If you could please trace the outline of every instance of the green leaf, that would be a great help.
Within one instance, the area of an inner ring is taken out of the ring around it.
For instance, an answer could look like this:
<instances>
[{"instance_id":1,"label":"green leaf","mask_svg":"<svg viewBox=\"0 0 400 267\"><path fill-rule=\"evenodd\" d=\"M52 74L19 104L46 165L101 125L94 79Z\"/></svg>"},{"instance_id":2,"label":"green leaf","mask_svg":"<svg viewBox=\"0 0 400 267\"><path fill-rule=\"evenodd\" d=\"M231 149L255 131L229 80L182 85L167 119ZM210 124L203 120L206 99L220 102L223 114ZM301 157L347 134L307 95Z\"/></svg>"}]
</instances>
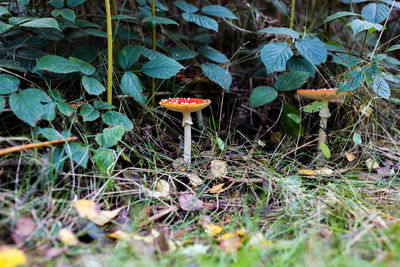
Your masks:
<instances>
[{"instance_id":1,"label":"green leaf","mask_svg":"<svg viewBox=\"0 0 400 267\"><path fill-rule=\"evenodd\" d=\"M198 54L198 53L189 49L185 48L172 48L170 52L172 58L176 60L184 60L193 58L197 56Z\"/></svg>"},{"instance_id":2,"label":"green leaf","mask_svg":"<svg viewBox=\"0 0 400 267\"><path fill-rule=\"evenodd\" d=\"M338 88L338 92L342 92L353 91L359 88L362 83L363 83L365 79L365 75L362 70L354 70L349 73L351 79L349 82L345 83L340 83Z\"/></svg>"},{"instance_id":3,"label":"green leaf","mask_svg":"<svg viewBox=\"0 0 400 267\"><path fill-rule=\"evenodd\" d=\"M353 141L355 145L358 145L362 144L362 140L361 136L357 133L354 133L353 136Z\"/></svg>"},{"instance_id":4,"label":"green leaf","mask_svg":"<svg viewBox=\"0 0 400 267\"><path fill-rule=\"evenodd\" d=\"M291 118L289 118L294 116L292 115L289 116L289 114L293 114L299 117L300 118L301 116L299 111L293 106L287 103L285 103L283 107L282 113L281 115L280 122L283 127L288 134L289 135L294 138L296 138L302 136L304 132L304 129L301 124L296 122Z\"/></svg>"},{"instance_id":5,"label":"green leaf","mask_svg":"<svg viewBox=\"0 0 400 267\"><path fill-rule=\"evenodd\" d=\"M379 24L373 23L370 22L357 19L355 20L353 20L351 24L351 27L353 31L353 36L357 35L358 33L366 30L375 29L380 32L383 28L383 26Z\"/></svg>"},{"instance_id":6,"label":"green leaf","mask_svg":"<svg viewBox=\"0 0 400 267\"><path fill-rule=\"evenodd\" d=\"M342 12L338 12L328 17L324 20L324 23L326 23L330 21L335 20L342 17L349 16L361 16L358 14L353 12L341 11Z\"/></svg>"},{"instance_id":7,"label":"green leaf","mask_svg":"<svg viewBox=\"0 0 400 267\"><path fill-rule=\"evenodd\" d=\"M329 148L325 143L321 143L320 145L320 149L324 155L325 157L325 158L329 159L331 156L331 152Z\"/></svg>"},{"instance_id":8,"label":"green leaf","mask_svg":"<svg viewBox=\"0 0 400 267\"><path fill-rule=\"evenodd\" d=\"M5 6L0 6L0 17L4 15L11 15L7 8L3 7Z\"/></svg>"},{"instance_id":9,"label":"green leaf","mask_svg":"<svg viewBox=\"0 0 400 267\"><path fill-rule=\"evenodd\" d=\"M96 142L102 147L106 147L106 148L114 146L120 141L125 133L124 127L121 125L110 128L104 128L103 133L99 134L95 137Z\"/></svg>"},{"instance_id":10,"label":"green leaf","mask_svg":"<svg viewBox=\"0 0 400 267\"><path fill-rule=\"evenodd\" d=\"M147 17L142 20L143 23L149 22L153 24L166 25L172 25L170 24L180 25L177 22L171 19L165 17L153 16L149 16L151 17Z\"/></svg>"},{"instance_id":11,"label":"green leaf","mask_svg":"<svg viewBox=\"0 0 400 267\"><path fill-rule=\"evenodd\" d=\"M33 28L53 28L58 30L61 31L61 29L60 29L57 21L53 18L36 18L32 20L31 20L20 25L21 26Z\"/></svg>"},{"instance_id":12,"label":"green leaf","mask_svg":"<svg viewBox=\"0 0 400 267\"><path fill-rule=\"evenodd\" d=\"M371 3L363 7L361 13L362 17L366 20L373 23L380 23L387 18L390 12L390 8L385 5L386 4L376 3Z\"/></svg>"},{"instance_id":13,"label":"green leaf","mask_svg":"<svg viewBox=\"0 0 400 267\"><path fill-rule=\"evenodd\" d=\"M0 114L2 112L5 107L6 103L6 101L4 97L2 96L0 96Z\"/></svg>"},{"instance_id":14,"label":"green leaf","mask_svg":"<svg viewBox=\"0 0 400 267\"><path fill-rule=\"evenodd\" d=\"M288 117L296 123L299 124L301 121L301 117L298 115L293 113L289 113L291 114L288 114Z\"/></svg>"},{"instance_id":15,"label":"green leaf","mask_svg":"<svg viewBox=\"0 0 400 267\"><path fill-rule=\"evenodd\" d=\"M267 86L260 86L255 88L250 96L250 106L253 108L261 106L267 103L269 103L275 100L278 95L278 93L274 88Z\"/></svg>"},{"instance_id":16,"label":"green leaf","mask_svg":"<svg viewBox=\"0 0 400 267\"><path fill-rule=\"evenodd\" d=\"M94 61L97 58L98 52L96 48L92 46L86 45L82 45L84 46L79 46L74 52L72 56L88 63L90 63Z\"/></svg>"},{"instance_id":17,"label":"green leaf","mask_svg":"<svg viewBox=\"0 0 400 267\"><path fill-rule=\"evenodd\" d=\"M24 90L19 93L12 94L9 99L9 104L12 111L17 117L26 123L32 126L35 126L37 122L41 119L44 114L43 106L38 98L32 97L32 94L26 90Z\"/></svg>"},{"instance_id":18,"label":"green leaf","mask_svg":"<svg viewBox=\"0 0 400 267\"><path fill-rule=\"evenodd\" d=\"M299 39L300 38L299 34L295 31L291 29L282 27L269 27L259 31L259 33L263 33L281 35L287 35L295 39Z\"/></svg>"},{"instance_id":19,"label":"green leaf","mask_svg":"<svg viewBox=\"0 0 400 267\"><path fill-rule=\"evenodd\" d=\"M14 25L7 24L1 21L0 22L0 34L2 34L6 32L12 28L13 26Z\"/></svg>"},{"instance_id":20,"label":"green leaf","mask_svg":"<svg viewBox=\"0 0 400 267\"><path fill-rule=\"evenodd\" d=\"M115 106L106 102L95 100L93 103L94 107L99 110L113 109L116 108Z\"/></svg>"},{"instance_id":21,"label":"green leaf","mask_svg":"<svg viewBox=\"0 0 400 267\"><path fill-rule=\"evenodd\" d=\"M230 73L225 69L217 65L213 64L202 64L201 67L203 71L204 74L212 81L216 83L227 91L229 91L230 86L232 81L232 77Z\"/></svg>"},{"instance_id":22,"label":"green leaf","mask_svg":"<svg viewBox=\"0 0 400 267\"><path fill-rule=\"evenodd\" d=\"M43 105L44 115L43 114L42 119L50 121L53 121L55 119L56 115L56 103L53 101L51 101Z\"/></svg>"},{"instance_id":23,"label":"green leaf","mask_svg":"<svg viewBox=\"0 0 400 267\"><path fill-rule=\"evenodd\" d=\"M64 138L63 135L56 130L52 128L44 128L36 127L35 130L36 134L44 136L46 139L50 141L62 139Z\"/></svg>"},{"instance_id":24,"label":"green leaf","mask_svg":"<svg viewBox=\"0 0 400 267\"><path fill-rule=\"evenodd\" d=\"M142 72L148 76L155 78L162 79L167 79L177 74L184 67L174 59L164 56L162 57L158 57L150 61L143 65Z\"/></svg>"},{"instance_id":25,"label":"green leaf","mask_svg":"<svg viewBox=\"0 0 400 267\"><path fill-rule=\"evenodd\" d=\"M129 131L133 129L133 125L132 123L127 116L118 112L112 111L107 111L106 113L102 115L102 119L104 123L111 126L115 126L122 125L124 126L126 131Z\"/></svg>"},{"instance_id":26,"label":"green leaf","mask_svg":"<svg viewBox=\"0 0 400 267\"><path fill-rule=\"evenodd\" d=\"M67 0L67 5L70 7L75 7L85 2L87 0Z\"/></svg>"},{"instance_id":27,"label":"green leaf","mask_svg":"<svg viewBox=\"0 0 400 267\"><path fill-rule=\"evenodd\" d=\"M58 8L60 9L64 7L64 0L50 0L49 3L51 5L54 7Z\"/></svg>"},{"instance_id":28,"label":"green leaf","mask_svg":"<svg viewBox=\"0 0 400 267\"><path fill-rule=\"evenodd\" d=\"M42 57L37 64L35 70L43 70L56 73L60 73L64 74L76 72L80 71L79 67L73 62L62 57L54 55L49 55Z\"/></svg>"},{"instance_id":29,"label":"green leaf","mask_svg":"<svg viewBox=\"0 0 400 267\"><path fill-rule=\"evenodd\" d=\"M202 27L213 30L217 32L218 32L218 23L213 19L206 16L196 14L186 13L182 13L182 16L184 20L188 22L192 22Z\"/></svg>"},{"instance_id":30,"label":"green leaf","mask_svg":"<svg viewBox=\"0 0 400 267\"><path fill-rule=\"evenodd\" d=\"M56 9L51 12L51 14L53 17L57 17L61 15L64 18L73 22L75 21L76 17L75 12L73 10L66 8L64 9L60 9L62 10Z\"/></svg>"},{"instance_id":31,"label":"green leaf","mask_svg":"<svg viewBox=\"0 0 400 267\"><path fill-rule=\"evenodd\" d=\"M361 60L359 57L350 56L344 53L339 53L337 54L333 54L333 62L340 64L347 67L352 67L357 65Z\"/></svg>"},{"instance_id":32,"label":"green leaf","mask_svg":"<svg viewBox=\"0 0 400 267\"><path fill-rule=\"evenodd\" d=\"M97 29L91 28L84 28L86 29L82 29L81 31L90 35L98 37L107 38L107 33L103 31Z\"/></svg>"},{"instance_id":33,"label":"green leaf","mask_svg":"<svg viewBox=\"0 0 400 267\"><path fill-rule=\"evenodd\" d=\"M120 14L118 15L112 16L112 20L137 20L137 18L133 16L131 16L124 14Z\"/></svg>"},{"instance_id":34,"label":"green leaf","mask_svg":"<svg viewBox=\"0 0 400 267\"><path fill-rule=\"evenodd\" d=\"M275 88L279 91L287 91L299 88L304 84L306 83L307 79L310 75L310 73L306 72L298 71L294 71L292 72L291 72L280 75L275 84Z\"/></svg>"},{"instance_id":35,"label":"green leaf","mask_svg":"<svg viewBox=\"0 0 400 267\"><path fill-rule=\"evenodd\" d=\"M213 16L224 18L234 19L238 19L236 15L233 14L230 10L225 7L217 5L207 5L209 6L204 6L201 10L204 14L208 15Z\"/></svg>"},{"instance_id":36,"label":"green leaf","mask_svg":"<svg viewBox=\"0 0 400 267\"><path fill-rule=\"evenodd\" d=\"M287 64L290 71L298 71L309 72L312 77L314 77L315 76L316 68L307 60L300 56L294 56L288 60Z\"/></svg>"},{"instance_id":37,"label":"green leaf","mask_svg":"<svg viewBox=\"0 0 400 267\"><path fill-rule=\"evenodd\" d=\"M85 103L84 105L83 103L80 109L80 114L82 117L84 122L88 121L92 121L96 120L99 116L99 111L92 106L88 104Z\"/></svg>"},{"instance_id":38,"label":"green leaf","mask_svg":"<svg viewBox=\"0 0 400 267\"><path fill-rule=\"evenodd\" d=\"M113 150L104 148L100 148L95 151L93 158L95 161L98 168L103 172L108 174L112 171L110 167L111 167L114 162L114 158L115 158Z\"/></svg>"},{"instance_id":39,"label":"green leaf","mask_svg":"<svg viewBox=\"0 0 400 267\"><path fill-rule=\"evenodd\" d=\"M55 101L60 102L65 102L65 101L61 94L58 90L54 89L50 89L49 91L48 89L48 93L52 99L53 98Z\"/></svg>"},{"instance_id":40,"label":"green leaf","mask_svg":"<svg viewBox=\"0 0 400 267\"><path fill-rule=\"evenodd\" d=\"M121 80L121 89L124 94L127 94L131 96L138 102L142 104L145 104L145 98L142 96L143 86L140 80L136 75L131 72L126 72L123 76Z\"/></svg>"},{"instance_id":41,"label":"green leaf","mask_svg":"<svg viewBox=\"0 0 400 267\"><path fill-rule=\"evenodd\" d=\"M325 62L327 58L327 51L322 42L318 39L301 39L297 41L296 40L295 45L299 53L307 60L311 62L315 65L318 65Z\"/></svg>"},{"instance_id":42,"label":"green leaf","mask_svg":"<svg viewBox=\"0 0 400 267\"><path fill-rule=\"evenodd\" d=\"M203 56L206 57L215 62L223 64L224 63L228 62L228 59L224 54L217 50L209 46L203 46L198 49L198 53Z\"/></svg>"},{"instance_id":43,"label":"green leaf","mask_svg":"<svg viewBox=\"0 0 400 267\"><path fill-rule=\"evenodd\" d=\"M74 114L75 109L71 107L68 103L62 103L58 102L56 105L58 110L59 110L60 113L68 117L72 116L73 112Z\"/></svg>"},{"instance_id":44,"label":"green leaf","mask_svg":"<svg viewBox=\"0 0 400 267\"><path fill-rule=\"evenodd\" d=\"M194 13L198 11L198 8L195 6L184 1L174 1L174 6L178 7L178 8L187 13Z\"/></svg>"},{"instance_id":45,"label":"green leaf","mask_svg":"<svg viewBox=\"0 0 400 267\"><path fill-rule=\"evenodd\" d=\"M101 83L96 79L91 77L85 76L83 76L82 79L82 84L87 93L91 95L99 95L105 91L106 90L103 84Z\"/></svg>"},{"instance_id":46,"label":"green leaf","mask_svg":"<svg viewBox=\"0 0 400 267\"><path fill-rule=\"evenodd\" d=\"M391 92L388 84L381 75L377 75L374 79L372 86L371 86L373 90L378 96L388 99L390 96Z\"/></svg>"},{"instance_id":47,"label":"green leaf","mask_svg":"<svg viewBox=\"0 0 400 267\"><path fill-rule=\"evenodd\" d=\"M7 95L16 92L18 89L20 84L20 80L16 77L8 74L0 74L0 85L1 83L0 90L0 95Z\"/></svg>"},{"instance_id":48,"label":"green leaf","mask_svg":"<svg viewBox=\"0 0 400 267\"><path fill-rule=\"evenodd\" d=\"M400 48L400 44L396 44L398 45L394 45L388 48L385 52L391 52L389 51L399 50Z\"/></svg>"},{"instance_id":49,"label":"green leaf","mask_svg":"<svg viewBox=\"0 0 400 267\"><path fill-rule=\"evenodd\" d=\"M122 69L126 70L130 68L139 58L142 53L142 51L141 46L137 45L129 45L125 47L118 53L118 62Z\"/></svg>"},{"instance_id":50,"label":"green leaf","mask_svg":"<svg viewBox=\"0 0 400 267\"><path fill-rule=\"evenodd\" d=\"M90 64L84 61L77 58L71 57L69 57L69 61L75 64L76 65L78 70L84 74L89 76L95 73L95 68Z\"/></svg>"},{"instance_id":51,"label":"green leaf","mask_svg":"<svg viewBox=\"0 0 400 267\"><path fill-rule=\"evenodd\" d=\"M303 111L307 113L312 113L320 111L324 106L325 108L325 103L324 103L321 101L315 101L311 103L312 104L306 105L303 109Z\"/></svg>"},{"instance_id":52,"label":"green leaf","mask_svg":"<svg viewBox=\"0 0 400 267\"><path fill-rule=\"evenodd\" d=\"M262 48L261 53L261 59L263 62L267 70L268 75L269 74L276 71L285 71L286 69L286 63L293 55L292 51L286 43L273 43L266 45Z\"/></svg>"},{"instance_id":53,"label":"green leaf","mask_svg":"<svg viewBox=\"0 0 400 267\"><path fill-rule=\"evenodd\" d=\"M70 151L71 151L70 155L73 161L83 168L87 168L87 164L89 157L89 152L87 147L77 142L72 142L68 144ZM67 152L68 151L66 147L68 145L64 145L64 146Z\"/></svg>"}]
</instances>

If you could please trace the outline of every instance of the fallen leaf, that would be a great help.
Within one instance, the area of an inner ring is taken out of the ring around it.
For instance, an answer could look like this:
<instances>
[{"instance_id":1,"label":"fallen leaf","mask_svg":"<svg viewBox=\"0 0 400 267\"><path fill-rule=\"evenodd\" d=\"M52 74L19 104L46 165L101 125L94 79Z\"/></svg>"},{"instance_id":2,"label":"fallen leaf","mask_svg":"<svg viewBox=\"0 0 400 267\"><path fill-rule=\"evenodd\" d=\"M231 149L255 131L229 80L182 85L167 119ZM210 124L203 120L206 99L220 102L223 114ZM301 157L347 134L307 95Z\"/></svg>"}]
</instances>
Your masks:
<instances>
[{"instance_id":1,"label":"fallen leaf","mask_svg":"<svg viewBox=\"0 0 400 267\"><path fill-rule=\"evenodd\" d=\"M73 233L69 230L65 228L62 228L58 233L57 238L62 242L69 246L74 246L78 245L79 241Z\"/></svg>"},{"instance_id":2,"label":"fallen leaf","mask_svg":"<svg viewBox=\"0 0 400 267\"><path fill-rule=\"evenodd\" d=\"M366 165L368 169L369 170L376 169L380 168L379 163L373 159L372 158L368 158L366 161Z\"/></svg>"},{"instance_id":3,"label":"fallen leaf","mask_svg":"<svg viewBox=\"0 0 400 267\"><path fill-rule=\"evenodd\" d=\"M54 248L56 247L52 247L48 249L47 249L45 253L46 258L51 259L52 259L59 256L64 253L68 252L68 248L66 247L62 247Z\"/></svg>"},{"instance_id":4,"label":"fallen leaf","mask_svg":"<svg viewBox=\"0 0 400 267\"><path fill-rule=\"evenodd\" d=\"M225 183L221 183L221 184L216 185L211 188L212 189L207 190L207 193L216 194L218 194L224 191L223 186L224 188Z\"/></svg>"},{"instance_id":5,"label":"fallen leaf","mask_svg":"<svg viewBox=\"0 0 400 267\"><path fill-rule=\"evenodd\" d=\"M100 210L99 206L94 202L89 200L80 199L73 205L74 207L77 211L80 217L86 218L98 225L101 226L109 222L115 217L118 215L121 210L126 207L121 207L111 211L106 211Z\"/></svg>"},{"instance_id":6,"label":"fallen leaf","mask_svg":"<svg viewBox=\"0 0 400 267\"><path fill-rule=\"evenodd\" d=\"M379 229L388 229L388 225L386 223L382 218L383 217L377 216L373 219L372 218L372 223Z\"/></svg>"},{"instance_id":7,"label":"fallen leaf","mask_svg":"<svg viewBox=\"0 0 400 267\"><path fill-rule=\"evenodd\" d=\"M298 174L301 175L317 175L317 173L315 171L306 169L300 169L299 171L298 169Z\"/></svg>"},{"instance_id":8,"label":"fallen leaf","mask_svg":"<svg viewBox=\"0 0 400 267\"><path fill-rule=\"evenodd\" d=\"M181 254L187 256L196 257L194 256L202 255L206 254L210 247L211 246L200 244L194 244L180 249L179 252Z\"/></svg>"},{"instance_id":9,"label":"fallen leaf","mask_svg":"<svg viewBox=\"0 0 400 267\"><path fill-rule=\"evenodd\" d=\"M187 211L193 211L201 209L204 205L203 201L199 200L195 194L188 192L183 192L178 195L178 201L180 206L182 210Z\"/></svg>"},{"instance_id":10,"label":"fallen leaf","mask_svg":"<svg viewBox=\"0 0 400 267\"><path fill-rule=\"evenodd\" d=\"M205 232L211 237L213 237L219 234L223 231L223 227L220 226L215 224L204 224L203 227Z\"/></svg>"},{"instance_id":11,"label":"fallen leaf","mask_svg":"<svg viewBox=\"0 0 400 267\"><path fill-rule=\"evenodd\" d=\"M394 174L394 170L393 172L390 168L386 167L380 167L382 168L377 168L376 171L378 174L383 175L387 175Z\"/></svg>"},{"instance_id":12,"label":"fallen leaf","mask_svg":"<svg viewBox=\"0 0 400 267\"><path fill-rule=\"evenodd\" d=\"M225 175L227 172L227 164L225 161L219 160L212 160L211 163L210 167L211 169L211 174L216 178Z\"/></svg>"},{"instance_id":13,"label":"fallen leaf","mask_svg":"<svg viewBox=\"0 0 400 267\"><path fill-rule=\"evenodd\" d=\"M203 184L203 180L196 174L192 173L193 174L188 174L187 177L189 180L191 185L195 188Z\"/></svg>"},{"instance_id":14,"label":"fallen leaf","mask_svg":"<svg viewBox=\"0 0 400 267\"><path fill-rule=\"evenodd\" d=\"M3 246L1 247L0 248L0 266L3 267L15 267L19 265L22 265L27 263L27 259L23 251L19 249L13 248L7 246Z\"/></svg>"},{"instance_id":15,"label":"fallen leaf","mask_svg":"<svg viewBox=\"0 0 400 267\"><path fill-rule=\"evenodd\" d=\"M182 157L177 158L175 161L174 161L172 165L173 165L173 168L178 170L180 171L184 171L185 169L185 165L184 161Z\"/></svg>"},{"instance_id":16,"label":"fallen leaf","mask_svg":"<svg viewBox=\"0 0 400 267\"><path fill-rule=\"evenodd\" d=\"M147 243L153 243L154 237L152 236L150 236L150 238L134 233L128 233L122 230L116 230L116 231L107 235L108 237L119 240L139 240L144 241Z\"/></svg>"},{"instance_id":17,"label":"fallen leaf","mask_svg":"<svg viewBox=\"0 0 400 267\"><path fill-rule=\"evenodd\" d=\"M15 224L15 229L12 234L12 237L16 245L23 243L25 240L27 238L35 231L37 226L31 218L25 216L18 219Z\"/></svg>"},{"instance_id":18,"label":"fallen leaf","mask_svg":"<svg viewBox=\"0 0 400 267\"><path fill-rule=\"evenodd\" d=\"M148 195L151 197L160 198L164 198L169 197L170 186L169 186L168 182L162 179L159 179L156 184L156 190L154 191L150 191Z\"/></svg>"},{"instance_id":19,"label":"fallen leaf","mask_svg":"<svg viewBox=\"0 0 400 267\"><path fill-rule=\"evenodd\" d=\"M327 168L319 168L321 169L315 170L315 173L318 175L331 175L335 172L331 169Z\"/></svg>"},{"instance_id":20,"label":"fallen leaf","mask_svg":"<svg viewBox=\"0 0 400 267\"><path fill-rule=\"evenodd\" d=\"M222 239L219 243L219 248L221 248L225 253L229 254L237 252L238 249L242 246L242 242L241 242L239 237L235 235L233 237L225 239Z\"/></svg>"},{"instance_id":21,"label":"fallen leaf","mask_svg":"<svg viewBox=\"0 0 400 267\"><path fill-rule=\"evenodd\" d=\"M345 154L348 161L351 162L355 160L356 158L353 153L347 152Z\"/></svg>"},{"instance_id":22,"label":"fallen leaf","mask_svg":"<svg viewBox=\"0 0 400 267\"><path fill-rule=\"evenodd\" d=\"M273 132L270 137L271 142L274 143L279 143L281 141L282 137L282 132L276 131L278 132Z\"/></svg>"},{"instance_id":23,"label":"fallen leaf","mask_svg":"<svg viewBox=\"0 0 400 267\"><path fill-rule=\"evenodd\" d=\"M251 247L257 247L261 246L263 247L272 245L272 242L269 240L267 240L265 239L263 234L259 232L258 233L252 234L251 235L249 239L248 244Z\"/></svg>"}]
</instances>

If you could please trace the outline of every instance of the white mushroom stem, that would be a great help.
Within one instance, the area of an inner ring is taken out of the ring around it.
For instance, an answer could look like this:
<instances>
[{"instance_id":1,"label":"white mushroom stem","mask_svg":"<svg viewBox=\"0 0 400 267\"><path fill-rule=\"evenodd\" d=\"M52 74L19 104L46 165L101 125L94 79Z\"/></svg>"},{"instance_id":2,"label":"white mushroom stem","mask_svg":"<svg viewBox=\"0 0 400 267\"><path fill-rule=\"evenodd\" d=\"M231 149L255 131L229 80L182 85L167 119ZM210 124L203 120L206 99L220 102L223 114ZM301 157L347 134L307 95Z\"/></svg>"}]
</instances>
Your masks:
<instances>
[{"instance_id":1,"label":"white mushroom stem","mask_svg":"<svg viewBox=\"0 0 400 267\"><path fill-rule=\"evenodd\" d=\"M193 123L190 114L190 112L183 112L183 116L182 125L184 128L184 152L183 159L185 164L190 165L191 161L191 126Z\"/></svg>"},{"instance_id":2,"label":"white mushroom stem","mask_svg":"<svg viewBox=\"0 0 400 267\"><path fill-rule=\"evenodd\" d=\"M326 133L327 123L328 118L330 118L331 114L329 110L329 100L323 100L324 106L320 111L319 113L320 119L319 141L318 145L319 149L321 144L326 144L327 137Z\"/></svg>"}]
</instances>

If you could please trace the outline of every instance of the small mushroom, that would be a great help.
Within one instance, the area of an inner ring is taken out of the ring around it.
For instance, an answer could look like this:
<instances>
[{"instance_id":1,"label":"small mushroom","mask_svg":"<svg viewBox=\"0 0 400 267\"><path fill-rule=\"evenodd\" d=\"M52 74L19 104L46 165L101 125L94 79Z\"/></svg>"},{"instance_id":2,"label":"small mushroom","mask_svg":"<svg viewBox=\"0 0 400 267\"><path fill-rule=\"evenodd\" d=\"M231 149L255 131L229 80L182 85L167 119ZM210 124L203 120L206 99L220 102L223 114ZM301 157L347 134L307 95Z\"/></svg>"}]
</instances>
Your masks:
<instances>
[{"instance_id":1,"label":"small mushroom","mask_svg":"<svg viewBox=\"0 0 400 267\"><path fill-rule=\"evenodd\" d=\"M343 98L350 93L348 92L341 92L337 93L338 89L336 88L329 89L301 89L297 90L298 94L303 97L315 100L320 100L324 104L323 108L319 112L320 119L319 142L318 144L319 150L322 143L325 144L326 142L327 136L325 131L327 126L327 120L331 115L329 108L329 102L330 100Z\"/></svg>"},{"instance_id":2,"label":"small mushroom","mask_svg":"<svg viewBox=\"0 0 400 267\"><path fill-rule=\"evenodd\" d=\"M191 160L191 126L193 123L191 118L190 113L198 111L208 106L212 102L206 99L192 98L170 98L168 99L161 100L159 104L164 107L168 109L173 111L180 112L183 114L182 126L184 127L184 162L189 165Z\"/></svg>"}]
</instances>

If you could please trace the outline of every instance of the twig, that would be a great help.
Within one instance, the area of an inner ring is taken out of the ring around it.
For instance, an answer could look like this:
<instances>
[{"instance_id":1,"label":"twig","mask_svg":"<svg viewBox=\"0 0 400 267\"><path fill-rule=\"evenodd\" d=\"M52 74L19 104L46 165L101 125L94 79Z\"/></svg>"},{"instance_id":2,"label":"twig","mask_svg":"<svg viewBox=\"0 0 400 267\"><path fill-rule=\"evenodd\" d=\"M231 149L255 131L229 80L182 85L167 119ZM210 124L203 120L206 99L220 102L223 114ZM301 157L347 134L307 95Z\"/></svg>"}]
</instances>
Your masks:
<instances>
[{"instance_id":1,"label":"twig","mask_svg":"<svg viewBox=\"0 0 400 267\"><path fill-rule=\"evenodd\" d=\"M49 141L36 143L29 144L17 146L12 147L3 149L0 150L0 155L3 155L20 151L26 150L28 149L39 148L52 145L66 142L70 141L74 141L78 139L77 137L70 137L68 138L62 139Z\"/></svg>"},{"instance_id":2,"label":"twig","mask_svg":"<svg viewBox=\"0 0 400 267\"><path fill-rule=\"evenodd\" d=\"M177 210L177 208L176 206L173 206L169 207L156 214L149 218L145 221L139 224L139 227L142 227L154 221L159 219L159 218L163 217L168 214Z\"/></svg>"}]
</instances>

